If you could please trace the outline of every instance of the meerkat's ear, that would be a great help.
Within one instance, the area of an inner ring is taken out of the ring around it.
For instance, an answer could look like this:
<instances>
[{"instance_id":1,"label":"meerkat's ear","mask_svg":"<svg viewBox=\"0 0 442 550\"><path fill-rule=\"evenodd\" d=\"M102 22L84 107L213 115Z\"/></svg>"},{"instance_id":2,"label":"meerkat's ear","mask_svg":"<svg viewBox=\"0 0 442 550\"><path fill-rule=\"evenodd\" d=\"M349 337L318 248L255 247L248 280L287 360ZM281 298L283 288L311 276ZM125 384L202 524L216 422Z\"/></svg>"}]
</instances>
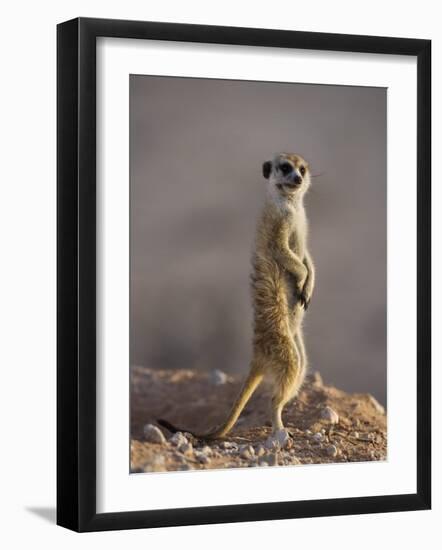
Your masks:
<instances>
[{"instance_id":1,"label":"meerkat's ear","mask_svg":"<svg viewBox=\"0 0 442 550\"><path fill-rule=\"evenodd\" d=\"M267 161L263 163L262 170L264 178L268 179L270 175L272 167L272 163L271 161Z\"/></svg>"}]
</instances>

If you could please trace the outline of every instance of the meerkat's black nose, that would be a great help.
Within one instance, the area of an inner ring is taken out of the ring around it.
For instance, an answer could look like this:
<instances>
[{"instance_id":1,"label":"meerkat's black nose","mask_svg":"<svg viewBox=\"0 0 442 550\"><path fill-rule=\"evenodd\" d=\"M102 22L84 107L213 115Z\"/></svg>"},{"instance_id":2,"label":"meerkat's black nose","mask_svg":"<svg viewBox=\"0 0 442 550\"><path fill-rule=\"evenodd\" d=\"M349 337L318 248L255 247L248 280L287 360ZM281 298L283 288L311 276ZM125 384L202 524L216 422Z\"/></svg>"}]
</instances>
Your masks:
<instances>
[{"instance_id":1,"label":"meerkat's black nose","mask_svg":"<svg viewBox=\"0 0 442 550\"><path fill-rule=\"evenodd\" d=\"M297 174L296 173L293 177L293 182L297 185L299 185L301 182L302 178Z\"/></svg>"}]
</instances>

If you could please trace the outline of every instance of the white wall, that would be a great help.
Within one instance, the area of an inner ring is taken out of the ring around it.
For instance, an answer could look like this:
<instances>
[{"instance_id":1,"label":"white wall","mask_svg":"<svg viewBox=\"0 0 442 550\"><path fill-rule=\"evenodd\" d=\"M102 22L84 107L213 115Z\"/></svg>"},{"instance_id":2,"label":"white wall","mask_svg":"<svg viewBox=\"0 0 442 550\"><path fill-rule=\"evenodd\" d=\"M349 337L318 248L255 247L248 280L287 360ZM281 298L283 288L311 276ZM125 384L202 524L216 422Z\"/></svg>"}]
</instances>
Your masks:
<instances>
[{"instance_id":1,"label":"white wall","mask_svg":"<svg viewBox=\"0 0 442 550\"><path fill-rule=\"evenodd\" d=\"M370 516L315 519L97 534L77 535L57 527L42 516L54 517L55 495L55 87L55 24L80 15L85 16L292 29L316 31L433 38L433 120L434 182L441 180L441 120L441 107L437 98L442 96L441 66L442 42L438 4L429 0L392 2L373 0L369 3L317 0L306 3L277 0L265 3L224 0L218 3L172 0L162 5L158 2L79 0L61 2L20 2L5 4L2 13L2 71L0 128L2 142L0 220L0 247L2 258L0 293L1 366L4 374L0 399L1 417L0 488L1 540L6 548L19 548L27 544L56 548L94 547L98 543L114 549L129 544L158 546L178 544L183 548L238 546L242 544L261 549L276 542L292 547L305 544L316 547L365 549L373 546L411 548L440 539L439 523L442 518L441 472L434 468L434 511ZM441 363L441 344L435 338L441 331L441 292L435 288L434 323L434 366ZM441 186L434 186L434 234L441 234L440 212ZM441 246L434 238L434 281L441 278ZM440 433L441 405L434 391L434 434ZM442 458L440 438L434 437L434 464L440 463ZM440 388L440 371L435 367L433 387Z\"/></svg>"}]
</instances>

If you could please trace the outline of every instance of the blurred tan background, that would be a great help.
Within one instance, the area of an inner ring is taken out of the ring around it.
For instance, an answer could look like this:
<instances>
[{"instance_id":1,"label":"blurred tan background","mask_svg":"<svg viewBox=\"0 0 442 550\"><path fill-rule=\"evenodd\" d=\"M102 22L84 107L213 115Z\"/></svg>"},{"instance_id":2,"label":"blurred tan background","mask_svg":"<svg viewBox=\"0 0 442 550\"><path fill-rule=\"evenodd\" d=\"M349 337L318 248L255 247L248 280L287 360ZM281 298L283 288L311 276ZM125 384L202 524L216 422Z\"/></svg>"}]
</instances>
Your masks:
<instances>
[{"instance_id":1,"label":"blurred tan background","mask_svg":"<svg viewBox=\"0 0 442 550\"><path fill-rule=\"evenodd\" d=\"M131 364L162 368L194 368L246 372L251 355L251 312L249 286L250 261L256 218L264 198L265 182L261 174L262 163L279 151L299 152L309 161L315 178L305 203L310 221L310 248L317 267L317 286L305 323L307 349L312 370L319 370L325 381L348 391L370 392L386 405L386 89L370 88L158 77L135 75L130 77L131 280Z\"/></svg>"}]
</instances>

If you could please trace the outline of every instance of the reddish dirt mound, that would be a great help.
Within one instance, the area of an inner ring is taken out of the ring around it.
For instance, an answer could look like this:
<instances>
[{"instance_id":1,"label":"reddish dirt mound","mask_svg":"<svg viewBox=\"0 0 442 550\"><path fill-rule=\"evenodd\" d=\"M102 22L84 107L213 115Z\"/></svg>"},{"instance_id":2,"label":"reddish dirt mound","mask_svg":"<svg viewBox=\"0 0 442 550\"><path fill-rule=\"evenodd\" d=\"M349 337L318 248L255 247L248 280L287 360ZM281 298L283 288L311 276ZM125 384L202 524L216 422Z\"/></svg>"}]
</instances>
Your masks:
<instances>
[{"instance_id":1,"label":"reddish dirt mound","mask_svg":"<svg viewBox=\"0 0 442 550\"><path fill-rule=\"evenodd\" d=\"M172 434L161 427L162 436L155 428L144 428L150 424L157 426L157 418L164 418L185 429L203 433L222 421L229 410L241 386L242 378L227 376L222 373L207 373L190 370L156 370L134 366L131 370L131 471L137 472L305 464L385 460L387 451L386 416L382 406L369 394L349 394L333 387L324 385L318 372L308 377L298 397L284 409L284 422L288 433L272 438L269 420L271 387L264 383L250 401L232 432L224 440L208 441L197 440L188 434L170 440Z\"/></svg>"}]
</instances>

